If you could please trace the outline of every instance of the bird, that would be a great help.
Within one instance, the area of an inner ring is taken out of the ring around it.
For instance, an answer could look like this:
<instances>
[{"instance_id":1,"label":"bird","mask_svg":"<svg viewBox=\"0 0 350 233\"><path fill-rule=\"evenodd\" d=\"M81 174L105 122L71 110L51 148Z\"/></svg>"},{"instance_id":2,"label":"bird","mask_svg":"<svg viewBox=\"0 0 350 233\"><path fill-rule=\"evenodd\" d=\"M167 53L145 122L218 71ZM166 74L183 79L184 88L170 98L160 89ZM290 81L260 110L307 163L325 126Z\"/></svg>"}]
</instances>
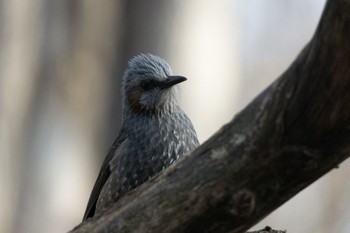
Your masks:
<instances>
[{"instance_id":1,"label":"bird","mask_svg":"<svg viewBox=\"0 0 350 233\"><path fill-rule=\"evenodd\" d=\"M83 221L102 213L131 190L139 186L169 166L182 157L187 156L199 145L197 134L191 121L179 105L178 100L179 95L177 85L187 79L182 76L173 75L171 68L165 60L152 54L140 54L130 59L123 76L122 85L123 108L122 113L122 125L118 135L107 154L100 171L90 196L84 216Z\"/></svg>"}]
</instances>

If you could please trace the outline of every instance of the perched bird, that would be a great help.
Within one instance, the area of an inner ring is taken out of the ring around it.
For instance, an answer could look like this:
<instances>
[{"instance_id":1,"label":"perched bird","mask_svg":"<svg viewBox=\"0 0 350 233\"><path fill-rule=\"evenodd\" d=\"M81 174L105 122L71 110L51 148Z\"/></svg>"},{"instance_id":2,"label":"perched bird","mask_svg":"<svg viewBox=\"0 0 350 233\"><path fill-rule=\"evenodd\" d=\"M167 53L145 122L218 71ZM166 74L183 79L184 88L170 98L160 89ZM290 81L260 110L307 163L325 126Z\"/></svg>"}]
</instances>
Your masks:
<instances>
[{"instance_id":1,"label":"perched bird","mask_svg":"<svg viewBox=\"0 0 350 233\"><path fill-rule=\"evenodd\" d=\"M123 122L119 134L108 153L103 163L89 200L83 221L106 209L129 191L140 185L156 174L161 171L180 158L190 154L199 144L195 130L190 120L178 104L178 92L176 84L185 81L186 77L178 76L173 76L170 66L160 57L149 54L141 54L130 60L123 77L122 89L123 99Z\"/></svg>"}]
</instances>

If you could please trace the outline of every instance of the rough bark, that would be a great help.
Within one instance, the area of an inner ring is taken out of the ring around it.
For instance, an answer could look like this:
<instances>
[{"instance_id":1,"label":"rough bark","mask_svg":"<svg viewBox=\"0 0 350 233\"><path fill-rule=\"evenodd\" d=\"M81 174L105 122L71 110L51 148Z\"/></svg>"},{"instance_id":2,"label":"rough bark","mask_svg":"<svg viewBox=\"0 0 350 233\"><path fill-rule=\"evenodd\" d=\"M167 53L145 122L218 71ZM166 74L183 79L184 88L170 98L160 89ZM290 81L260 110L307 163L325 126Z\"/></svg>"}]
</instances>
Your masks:
<instances>
[{"instance_id":1,"label":"rough bark","mask_svg":"<svg viewBox=\"0 0 350 233\"><path fill-rule=\"evenodd\" d=\"M349 156L350 150L350 32L350 0L328 0L315 35L287 71L232 120L202 145L189 157L180 161L124 197L105 213L78 226L73 232L140 232L144 233L175 232L205 233L210 232L244 232L289 199L326 173L337 166Z\"/></svg>"},{"instance_id":2,"label":"rough bark","mask_svg":"<svg viewBox=\"0 0 350 233\"><path fill-rule=\"evenodd\" d=\"M287 231L285 230L273 230L271 227L267 226L265 228L257 231L250 231L246 233L287 233Z\"/></svg>"}]
</instances>

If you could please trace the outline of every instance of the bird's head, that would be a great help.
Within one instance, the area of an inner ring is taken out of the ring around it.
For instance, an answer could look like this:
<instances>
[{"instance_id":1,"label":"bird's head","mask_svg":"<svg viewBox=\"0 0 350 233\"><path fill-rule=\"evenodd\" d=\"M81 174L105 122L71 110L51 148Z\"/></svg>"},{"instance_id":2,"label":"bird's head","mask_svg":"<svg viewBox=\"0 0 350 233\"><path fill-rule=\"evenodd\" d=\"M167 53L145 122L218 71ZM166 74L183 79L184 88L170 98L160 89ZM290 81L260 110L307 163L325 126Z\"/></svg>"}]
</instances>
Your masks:
<instances>
[{"instance_id":1,"label":"bird's head","mask_svg":"<svg viewBox=\"0 0 350 233\"><path fill-rule=\"evenodd\" d=\"M160 57L149 54L143 54L136 56L129 61L128 67L125 72L123 78L123 86L124 110L139 113L154 112L171 111L173 107L177 107L177 98L178 94L175 85L186 80L186 78L181 76L173 76L170 66L162 59Z\"/></svg>"}]
</instances>

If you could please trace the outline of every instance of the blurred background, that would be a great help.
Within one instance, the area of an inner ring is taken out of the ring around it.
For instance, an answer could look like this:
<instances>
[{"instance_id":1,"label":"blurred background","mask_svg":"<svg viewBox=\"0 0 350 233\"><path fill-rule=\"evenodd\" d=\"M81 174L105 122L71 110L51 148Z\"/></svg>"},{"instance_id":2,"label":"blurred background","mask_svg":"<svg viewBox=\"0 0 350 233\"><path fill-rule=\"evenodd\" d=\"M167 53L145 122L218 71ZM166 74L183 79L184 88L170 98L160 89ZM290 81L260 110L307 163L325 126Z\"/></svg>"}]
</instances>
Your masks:
<instances>
[{"instance_id":1,"label":"blurred background","mask_svg":"<svg viewBox=\"0 0 350 233\"><path fill-rule=\"evenodd\" d=\"M118 132L121 122L121 108L120 81L128 59L141 52L156 54L166 59L172 66L174 73L188 77L188 81L180 85L181 91L181 104L192 120L202 142L230 120L288 67L313 34L324 6L325 0L248 0L244 1L226 0L167 0L129 0L73 0L0 0L0 218L0 233L14 232L18 233L65 232L71 229L81 221L91 190L103 159ZM307 233L350 232L350 181L350 162L346 161L338 169L331 172L302 192L254 227L259 229L267 225L290 232Z\"/></svg>"}]
</instances>

